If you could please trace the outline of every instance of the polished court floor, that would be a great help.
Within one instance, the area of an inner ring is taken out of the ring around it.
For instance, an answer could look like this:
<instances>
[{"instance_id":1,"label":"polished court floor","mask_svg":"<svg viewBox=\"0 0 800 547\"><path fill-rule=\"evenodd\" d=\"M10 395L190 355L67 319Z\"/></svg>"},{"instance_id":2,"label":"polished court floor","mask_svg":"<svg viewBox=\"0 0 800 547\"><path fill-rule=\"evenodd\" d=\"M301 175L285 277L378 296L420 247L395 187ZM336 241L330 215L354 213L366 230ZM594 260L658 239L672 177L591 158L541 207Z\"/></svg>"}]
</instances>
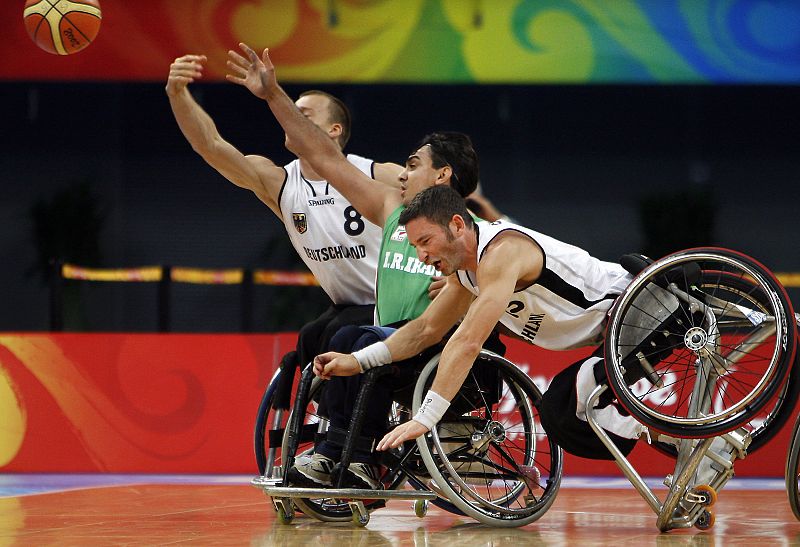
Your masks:
<instances>
[{"instance_id":1,"label":"polished court floor","mask_svg":"<svg viewBox=\"0 0 800 547\"><path fill-rule=\"evenodd\" d=\"M655 515L625 479L589 480L566 478L553 508L537 522L522 528L502 529L485 527L468 518L457 516L432 507L424 519L415 518L410 501L393 501L384 509L374 512L366 528L319 522L300 516L290 525L279 524L263 492L249 485L249 477L229 476L0 475L0 545L238 545L397 546L402 546L603 545L689 545L693 546L762 545L800 545L800 524L792 515L781 480L734 480L722 491L714 508L717 524L707 532L694 529L658 533Z\"/></svg>"}]
</instances>

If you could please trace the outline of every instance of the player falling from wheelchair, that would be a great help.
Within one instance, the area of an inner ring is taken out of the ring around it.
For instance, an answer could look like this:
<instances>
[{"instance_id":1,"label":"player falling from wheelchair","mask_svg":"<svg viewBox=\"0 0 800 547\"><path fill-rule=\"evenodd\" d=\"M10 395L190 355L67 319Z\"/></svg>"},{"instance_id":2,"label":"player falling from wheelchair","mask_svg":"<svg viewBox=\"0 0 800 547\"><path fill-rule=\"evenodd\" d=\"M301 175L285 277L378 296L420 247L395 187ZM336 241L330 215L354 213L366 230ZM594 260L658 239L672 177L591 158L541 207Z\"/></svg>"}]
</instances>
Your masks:
<instances>
[{"instance_id":1,"label":"player falling from wheelchair","mask_svg":"<svg viewBox=\"0 0 800 547\"><path fill-rule=\"evenodd\" d=\"M613 458L586 422L584 403L597 384L596 374L603 369L602 344L607 313L633 277L620 265L596 259L581 249L526 228L503 221L476 223L465 207L463 197L473 190L478 178L465 190L466 175L454 160L437 167L435 149L426 143L409 156L401 176L401 200L389 197L375 204L375 194L357 193L364 175L351 168L344 158L299 111L278 84L266 49L261 58L248 46L240 44L247 58L230 51L229 67L237 73L227 79L245 86L259 98L265 99L293 145L293 152L304 157L355 205L369 220L384 227L384 244L393 239L410 242L423 264L447 275L445 286L426 311L383 340L392 330L374 329L344 332L334 340L353 353L328 352L313 361L316 375L338 383L327 387L325 395L339 398L328 410L331 430L346 433L358 383L342 383L342 378L354 377L371 368L412 359L443 340L445 334L460 323L444 346L435 381L414 418L389 432L375 445L378 452L394 448L429 431L441 419L488 338L499 322L513 336L547 349L564 350L588 346L600 346L595 354L558 374L542 399L540 411L544 429L566 450L582 457L609 459ZM374 468L377 458L369 449L371 436L385 427L393 397L373 393L353 459L358 477L342 486L380 487ZM599 422L624 454L628 454L646 428L608 399L600 399ZM330 477L342 440L319 444L313 459L288 472L291 482L315 486L330 484ZM381 268L392 262L393 255L383 252L378 274L378 315L381 319ZM400 366L403 375L414 368Z\"/></svg>"}]
</instances>

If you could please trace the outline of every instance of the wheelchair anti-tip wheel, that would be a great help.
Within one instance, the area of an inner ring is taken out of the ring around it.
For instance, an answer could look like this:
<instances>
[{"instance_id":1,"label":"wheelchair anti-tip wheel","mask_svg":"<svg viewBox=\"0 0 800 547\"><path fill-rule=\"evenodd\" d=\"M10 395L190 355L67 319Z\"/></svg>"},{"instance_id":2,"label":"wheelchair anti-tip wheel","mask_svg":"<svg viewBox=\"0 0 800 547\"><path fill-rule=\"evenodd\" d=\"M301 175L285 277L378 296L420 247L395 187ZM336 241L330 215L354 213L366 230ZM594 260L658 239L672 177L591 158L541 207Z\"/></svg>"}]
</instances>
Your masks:
<instances>
[{"instance_id":1,"label":"wheelchair anti-tip wheel","mask_svg":"<svg viewBox=\"0 0 800 547\"><path fill-rule=\"evenodd\" d=\"M796 333L792 308L784 289L766 268L747 256L726 249L707 248L678 252L653 263L642 271L618 299L609 319L605 347L605 364L609 382L620 403L638 420L649 427L667 434L687 438L701 438L724 433L748 423L784 386L794 357Z\"/></svg>"},{"instance_id":2,"label":"wheelchair anti-tip wheel","mask_svg":"<svg viewBox=\"0 0 800 547\"><path fill-rule=\"evenodd\" d=\"M483 350L444 417L431 432L417 439L421 456L434 483L432 488L463 512L483 523L495 526L523 526L540 518L554 502L561 481L563 460L562 450L544 433L539 420L538 409L542 395L530 378L509 361L493 353ZM417 410L434 377L440 356L436 356L426 365L415 387L413 410Z\"/></svg>"}]
</instances>

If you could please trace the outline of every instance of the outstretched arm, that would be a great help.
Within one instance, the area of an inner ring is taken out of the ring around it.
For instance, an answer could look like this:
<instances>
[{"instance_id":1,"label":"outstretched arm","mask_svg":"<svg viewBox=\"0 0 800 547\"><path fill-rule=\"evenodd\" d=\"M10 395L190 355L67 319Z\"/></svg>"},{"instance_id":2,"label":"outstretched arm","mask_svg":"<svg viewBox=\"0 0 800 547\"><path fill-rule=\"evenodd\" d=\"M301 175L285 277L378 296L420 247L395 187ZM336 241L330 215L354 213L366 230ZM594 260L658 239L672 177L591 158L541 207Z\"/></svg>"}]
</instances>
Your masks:
<instances>
[{"instance_id":1,"label":"outstretched arm","mask_svg":"<svg viewBox=\"0 0 800 547\"><path fill-rule=\"evenodd\" d=\"M439 407L443 413L462 385L489 334L503 315L519 280L538 277L541 267L541 253L534 243L513 236L507 236L488 247L476 271L480 294L471 304L463 320L443 350L432 386L425 399L439 400ZM429 430L429 425L425 425L416 419L419 415L387 433L377 446L377 450L385 450L399 446L405 441L415 439Z\"/></svg>"},{"instance_id":2,"label":"outstretched arm","mask_svg":"<svg viewBox=\"0 0 800 547\"><path fill-rule=\"evenodd\" d=\"M441 340L450 328L463 316L472 300L472 294L462 287L454 275L447 278L447 283L439 295L418 318L411 321L392 334L385 342L391 357L390 362L399 361L413 357ZM362 373L362 368L353 354L345 354L329 352L317 356L314 361L314 372L323 379L328 379L332 376L348 376Z\"/></svg>"},{"instance_id":3,"label":"outstretched arm","mask_svg":"<svg viewBox=\"0 0 800 547\"><path fill-rule=\"evenodd\" d=\"M291 151L308 161L314 169L335 187L362 215L375 224L383 226L387 217L401 202L400 191L384 185L378 185L346 160L340 149L315 125L305 117L277 83L274 66L269 58L268 49L264 50L261 58L245 43L239 45L245 56L229 50L228 68L234 73L225 76L229 81L246 87L256 96L266 100L275 117L286 133L291 144Z\"/></svg>"},{"instance_id":4,"label":"outstretched arm","mask_svg":"<svg viewBox=\"0 0 800 547\"><path fill-rule=\"evenodd\" d=\"M235 185L252 191L279 216L277 197L285 176L284 170L267 158L260 156L246 156L221 137L212 119L193 98L188 88L188 84L201 77L206 57L202 55L185 55L176 59L171 65L166 90L173 113L180 129L194 150L208 163Z\"/></svg>"}]
</instances>

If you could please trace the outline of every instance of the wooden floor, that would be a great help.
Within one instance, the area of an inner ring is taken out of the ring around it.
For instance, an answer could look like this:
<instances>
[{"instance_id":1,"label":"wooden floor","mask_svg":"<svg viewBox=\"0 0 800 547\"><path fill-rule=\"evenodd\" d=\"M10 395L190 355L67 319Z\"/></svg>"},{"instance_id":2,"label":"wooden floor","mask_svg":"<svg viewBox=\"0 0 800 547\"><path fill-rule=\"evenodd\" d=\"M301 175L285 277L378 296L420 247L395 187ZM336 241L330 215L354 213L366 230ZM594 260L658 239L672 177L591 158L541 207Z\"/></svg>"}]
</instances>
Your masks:
<instances>
[{"instance_id":1,"label":"wooden floor","mask_svg":"<svg viewBox=\"0 0 800 547\"><path fill-rule=\"evenodd\" d=\"M415 518L410 501L395 501L373 514L367 528L319 522L300 516L289 526L276 523L274 511L261 491L241 481L237 483L181 484L151 484L145 478L142 484L77 487L63 491L27 494L6 490L0 498L0 545L177 545L181 544L291 546L315 544L320 547L346 546L488 546L541 544L548 545L689 545L693 546L762 545L800 545L800 524L792 515L784 491L777 489L764 490L740 486L722 491L715 507L716 525L706 532L692 529L658 533L655 515L632 488L562 488L553 507L542 519L523 528L503 529L485 527L468 518L455 516L432 506L425 519Z\"/></svg>"}]
</instances>

